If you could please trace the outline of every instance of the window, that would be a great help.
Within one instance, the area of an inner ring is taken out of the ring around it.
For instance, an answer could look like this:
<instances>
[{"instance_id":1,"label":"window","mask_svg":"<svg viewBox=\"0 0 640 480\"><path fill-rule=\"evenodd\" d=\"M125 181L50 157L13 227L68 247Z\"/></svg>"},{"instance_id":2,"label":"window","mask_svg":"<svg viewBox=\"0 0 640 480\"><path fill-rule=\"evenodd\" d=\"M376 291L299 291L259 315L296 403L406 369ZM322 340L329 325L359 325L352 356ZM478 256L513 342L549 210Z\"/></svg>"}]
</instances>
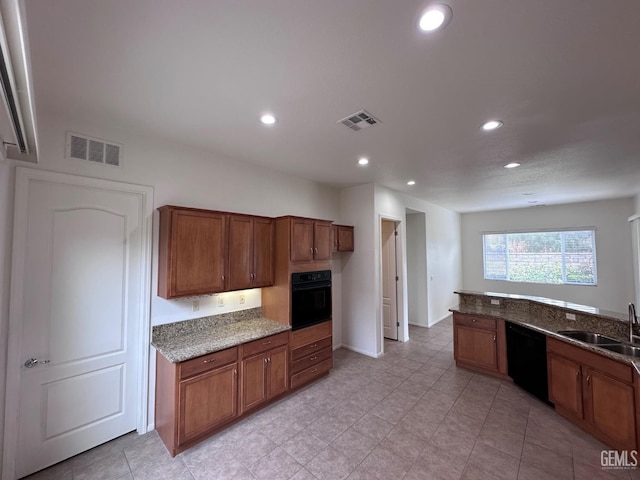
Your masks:
<instances>
[{"instance_id":1,"label":"window","mask_svg":"<svg viewBox=\"0 0 640 480\"><path fill-rule=\"evenodd\" d=\"M520 282L560 284L597 285L595 238L595 229L509 233L489 233L483 235L484 265L484 278L490 280L502 280Z\"/></svg>"}]
</instances>

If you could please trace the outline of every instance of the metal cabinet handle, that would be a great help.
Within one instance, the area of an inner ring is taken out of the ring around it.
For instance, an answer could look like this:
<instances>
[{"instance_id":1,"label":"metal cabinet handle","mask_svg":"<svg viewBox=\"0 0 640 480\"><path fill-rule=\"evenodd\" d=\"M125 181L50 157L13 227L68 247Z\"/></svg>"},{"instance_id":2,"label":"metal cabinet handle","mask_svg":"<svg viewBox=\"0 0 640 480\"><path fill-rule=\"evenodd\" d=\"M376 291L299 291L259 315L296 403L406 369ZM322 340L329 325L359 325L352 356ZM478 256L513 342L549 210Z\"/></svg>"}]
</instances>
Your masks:
<instances>
[{"instance_id":1,"label":"metal cabinet handle","mask_svg":"<svg viewBox=\"0 0 640 480\"><path fill-rule=\"evenodd\" d=\"M578 370L580 369L576 370L576 377L579 377L580 375L580 370Z\"/></svg>"},{"instance_id":2,"label":"metal cabinet handle","mask_svg":"<svg viewBox=\"0 0 640 480\"><path fill-rule=\"evenodd\" d=\"M590 385L591 379L591 375L588 375L586 379L588 385Z\"/></svg>"},{"instance_id":3,"label":"metal cabinet handle","mask_svg":"<svg viewBox=\"0 0 640 480\"><path fill-rule=\"evenodd\" d=\"M272 343L272 341L267 341L262 343L264 344L262 345L268 345Z\"/></svg>"},{"instance_id":4,"label":"metal cabinet handle","mask_svg":"<svg viewBox=\"0 0 640 480\"><path fill-rule=\"evenodd\" d=\"M311 348L317 347L317 343L312 344L314 345L310 345L310 349Z\"/></svg>"},{"instance_id":5,"label":"metal cabinet handle","mask_svg":"<svg viewBox=\"0 0 640 480\"><path fill-rule=\"evenodd\" d=\"M496 339L496 335L493 336L493 340L495 343Z\"/></svg>"},{"instance_id":6,"label":"metal cabinet handle","mask_svg":"<svg viewBox=\"0 0 640 480\"><path fill-rule=\"evenodd\" d=\"M238 370L236 369L234 369L234 377L237 377L238 375Z\"/></svg>"},{"instance_id":7,"label":"metal cabinet handle","mask_svg":"<svg viewBox=\"0 0 640 480\"><path fill-rule=\"evenodd\" d=\"M314 251L315 254L319 253L318 252L318 248L315 248Z\"/></svg>"},{"instance_id":8,"label":"metal cabinet handle","mask_svg":"<svg viewBox=\"0 0 640 480\"><path fill-rule=\"evenodd\" d=\"M215 358L211 359L209 359L203 360L203 363L206 364L211 363L215 361Z\"/></svg>"},{"instance_id":9,"label":"metal cabinet handle","mask_svg":"<svg viewBox=\"0 0 640 480\"><path fill-rule=\"evenodd\" d=\"M472 318L472 322L476 322L476 321L475 317L473 320Z\"/></svg>"},{"instance_id":10,"label":"metal cabinet handle","mask_svg":"<svg viewBox=\"0 0 640 480\"><path fill-rule=\"evenodd\" d=\"M32 368L39 364L46 364L50 363L50 360L39 360L35 358L31 358L26 361L25 360L24 366L27 368Z\"/></svg>"},{"instance_id":11,"label":"metal cabinet handle","mask_svg":"<svg viewBox=\"0 0 640 480\"><path fill-rule=\"evenodd\" d=\"M314 357L310 357L309 360L309 361L313 361L317 359L317 356L312 356Z\"/></svg>"},{"instance_id":12,"label":"metal cabinet handle","mask_svg":"<svg viewBox=\"0 0 640 480\"><path fill-rule=\"evenodd\" d=\"M267 365L268 363L268 358L265 358L264 360L264 364Z\"/></svg>"},{"instance_id":13,"label":"metal cabinet handle","mask_svg":"<svg viewBox=\"0 0 640 480\"><path fill-rule=\"evenodd\" d=\"M224 283L225 277L224 275L221 275L221 279Z\"/></svg>"}]
</instances>

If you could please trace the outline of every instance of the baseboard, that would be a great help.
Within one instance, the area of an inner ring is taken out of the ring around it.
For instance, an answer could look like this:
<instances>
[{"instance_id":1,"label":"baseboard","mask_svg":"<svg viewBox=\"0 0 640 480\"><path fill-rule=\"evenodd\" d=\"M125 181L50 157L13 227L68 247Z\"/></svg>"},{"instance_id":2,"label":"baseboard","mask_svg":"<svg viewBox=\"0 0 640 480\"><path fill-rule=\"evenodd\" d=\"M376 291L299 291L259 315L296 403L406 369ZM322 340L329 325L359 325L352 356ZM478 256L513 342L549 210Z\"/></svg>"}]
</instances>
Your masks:
<instances>
[{"instance_id":1,"label":"baseboard","mask_svg":"<svg viewBox=\"0 0 640 480\"><path fill-rule=\"evenodd\" d=\"M427 324L425 324L413 322L408 322L409 326L410 325L421 327L427 328L430 326Z\"/></svg>"},{"instance_id":2,"label":"baseboard","mask_svg":"<svg viewBox=\"0 0 640 480\"><path fill-rule=\"evenodd\" d=\"M333 345L332 350L334 351L340 348L343 348L343 344L338 344L340 345Z\"/></svg>"},{"instance_id":3,"label":"baseboard","mask_svg":"<svg viewBox=\"0 0 640 480\"><path fill-rule=\"evenodd\" d=\"M154 430L155 430L155 424L153 423L151 423L147 425L147 429L146 432L139 432L139 434L143 434L151 432Z\"/></svg>"},{"instance_id":4,"label":"baseboard","mask_svg":"<svg viewBox=\"0 0 640 480\"><path fill-rule=\"evenodd\" d=\"M343 344L342 347L348 350L374 358L378 358L383 354L379 353L372 353L350 345Z\"/></svg>"},{"instance_id":5,"label":"baseboard","mask_svg":"<svg viewBox=\"0 0 640 480\"><path fill-rule=\"evenodd\" d=\"M448 313L434 322L429 324L429 327L431 327L442 321L447 319L451 317L452 315L452 313Z\"/></svg>"}]
</instances>

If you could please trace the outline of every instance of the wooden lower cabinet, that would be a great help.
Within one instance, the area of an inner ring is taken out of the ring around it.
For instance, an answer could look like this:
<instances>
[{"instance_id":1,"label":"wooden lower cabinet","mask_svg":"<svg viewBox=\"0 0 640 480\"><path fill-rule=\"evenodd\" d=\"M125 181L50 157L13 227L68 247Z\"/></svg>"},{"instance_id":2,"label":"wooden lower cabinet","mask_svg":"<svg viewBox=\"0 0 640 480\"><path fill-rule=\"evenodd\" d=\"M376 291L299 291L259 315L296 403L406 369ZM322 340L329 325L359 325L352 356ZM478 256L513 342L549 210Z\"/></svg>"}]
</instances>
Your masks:
<instances>
[{"instance_id":1,"label":"wooden lower cabinet","mask_svg":"<svg viewBox=\"0 0 640 480\"><path fill-rule=\"evenodd\" d=\"M470 368L492 375L506 378L507 373L506 354L506 338L504 321L499 319L486 318L454 313L454 357L458 366Z\"/></svg>"},{"instance_id":2,"label":"wooden lower cabinet","mask_svg":"<svg viewBox=\"0 0 640 480\"><path fill-rule=\"evenodd\" d=\"M552 338L547 338L547 346L549 389L550 401L554 403L557 411L567 417L611 447L621 450L636 450L638 445L636 424L637 420L634 387L634 375L630 365L615 360Z\"/></svg>"},{"instance_id":3,"label":"wooden lower cabinet","mask_svg":"<svg viewBox=\"0 0 640 480\"><path fill-rule=\"evenodd\" d=\"M238 390L238 347L231 348L178 363L172 363L158 352L156 356L156 380L155 425L160 437L172 456L187 448L236 417L238 412L237 394Z\"/></svg>"},{"instance_id":4,"label":"wooden lower cabinet","mask_svg":"<svg viewBox=\"0 0 640 480\"><path fill-rule=\"evenodd\" d=\"M245 344L241 346L242 358L240 372L241 381L240 400L240 412L244 413L253 409L273 398L287 392L289 384L288 361L288 332L286 332Z\"/></svg>"},{"instance_id":5,"label":"wooden lower cabinet","mask_svg":"<svg viewBox=\"0 0 640 480\"><path fill-rule=\"evenodd\" d=\"M234 347L174 364L157 351L156 363L155 427L170 454L174 456L258 409L288 392L290 379L289 366L289 332L287 331Z\"/></svg>"},{"instance_id":6,"label":"wooden lower cabinet","mask_svg":"<svg viewBox=\"0 0 640 480\"><path fill-rule=\"evenodd\" d=\"M235 418L237 414L237 381L238 375L237 362L224 367L218 368L190 379L180 382L179 391L180 400L178 444L181 444Z\"/></svg>"},{"instance_id":7,"label":"wooden lower cabinet","mask_svg":"<svg viewBox=\"0 0 640 480\"><path fill-rule=\"evenodd\" d=\"M327 374L333 366L332 359L332 322L328 321L310 327L290 332L289 342L291 353L291 376L290 383L291 389L297 388L317 379L322 376Z\"/></svg>"},{"instance_id":8,"label":"wooden lower cabinet","mask_svg":"<svg viewBox=\"0 0 640 480\"><path fill-rule=\"evenodd\" d=\"M580 364L558 355L554 353L548 353L547 358L547 365L549 393L549 400L559 409L563 410L566 415L576 418L583 418L583 407L581 369Z\"/></svg>"}]
</instances>

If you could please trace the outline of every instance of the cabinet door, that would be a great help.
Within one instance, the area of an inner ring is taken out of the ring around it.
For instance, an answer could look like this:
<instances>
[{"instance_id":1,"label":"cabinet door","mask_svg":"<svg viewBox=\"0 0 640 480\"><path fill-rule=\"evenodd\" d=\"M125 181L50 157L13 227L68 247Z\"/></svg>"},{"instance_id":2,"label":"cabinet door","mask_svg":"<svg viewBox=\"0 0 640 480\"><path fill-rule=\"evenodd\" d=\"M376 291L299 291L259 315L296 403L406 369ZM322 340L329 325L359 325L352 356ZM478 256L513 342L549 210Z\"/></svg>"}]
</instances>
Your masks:
<instances>
[{"instance_id":1,"label":"cabinet door","mask_svg":"<svg viewBox=\"0 0 640 480\"><path fill-rule=\"evenodd\" d=\"M171 260L170 297L220 292L225 290L226 252L226 216L222 214L181 210L174 210L172 214L171 245L170 250Z\"/></svg>"},{"instance_id":2,"label":"cabinet door","mask_svg":"<svg viewBox=\"0 0 640 480\"><path fill-rule=\"evenodd\" d=\"M268 374L267 387L268 391L267 393L269 398L276 396L287 391L288 387L289 374L288 369L288 350L287 346L283 346L269 351Z\"/></svg>"},{"instance_id":3,"label":"cabinet door","mask_svg":"<svg viewBox=\"0 0 640 480\"><path fill-rule=\"evenodd\" d=\"M313 261L313 240L314 229L312 220L295 218L291 220L291 261Z\"/></svg>"},{"instance_id":4,"label":"cabinet door","mask_svg":"<svg viewBox=\"0 0 640 480\"><path fill-rule=\"evenodd\" d=\"M556 407L573 416L579 419L583 418L582 387L581 375L582 376L581 366L577 363L553 353L549 353L547 357L548 378L549 388L549 399Z\"/></svg>"},{"instance_id":5,"label":"cabinet door","mask_svg":"<svg viewBox=\"0 0 640 480\"><path fill-rule=\"evenodd\" d=\"M252 288L253 259L253 220L251 217L239 216L230 216L229 223L229 279L228 286L229 290L236 290Z\"/></svg>"},{"instance_id":6,"label":"cabinet door","mask_svg":"<svg viewBox=\"0 0 640 480\"><path fill-rule=\"evenodd\" d=\"M324 260L329 260L331 256L331 224L328 222L315 221L313 229L314 231L314 242L313 259L321 261Z\"/></svg>"},{"instance_id":7,"label":"cabinet door","mask_svg":"<svg viewBox=\"0 0 640 480\"><path fill-rule=\"evenodd\" d=\"M585 376L583 384L585 395L585 419L610 441L606 442L618 449L625 450L636 450L634 395L633 387L585 366L584 372Z\"/></svg>"},{"instance_id":8,"label":"cabinet door","mask_svg":"<svg viewBox=\"0 0 640 480\"><path fill-rule=\"evenodd\" d=\"M274 224L272 219L255 218L254 222L253 249L254 254L253 267L253 287L263 287L273 285L274 277Z\"/></svg>"},{"instance_id":9,"label":"cabinet door","mask_svg":"<svg viewBox=\"0 0 640 480\"><path fill-rule=\"evenodd\" d=\"M338 226L338 250L343 251L354 252L354 232L353 227L343 226Z\"/></svg>"},{"instance_id":10,"label":"cabinet door","mask_svg":"<svg viewBox=\"0 0 640 480\"><path fill-rule=\"evenodd\" d=\"M331 252L333 253L338 252L338 226L336 225L332 225L331 228Z\"/></svg>"},{"instance_id":11,"label":"cabinet door","mask_svg":"<svg viewBox=\"0 0 640 480\"><path fill-rule=\"evenodd\" d=\"M198 436L234 418L237 413L237 362L229 365L210 371L179 383L179 444Z\"/></svg>"},{"instance_id":12,"label":"cabinet door","mask_svg":"<svg viewBox=\"0 0 640 480\"><path fill-rule=\"evenodd\" d=\"M268 357L267 353L261 353L242 360L241 377L241 413L259 405L266 400L267 391L266 386L266 365L268 361Z\"/></svg>"},{"instance_id":13,"label":"cabinet door","mask_svg":"<svg viewBox=\"0 0 640 480\"><path fill-rule=\"evenodd\" d=\"M491 330L486 330L463 326L455 326L455 348L456 360L461 362L475 365L482 368L497 371L498 367L496 341L496 332Z\"/></svg>"}]
</instances>

